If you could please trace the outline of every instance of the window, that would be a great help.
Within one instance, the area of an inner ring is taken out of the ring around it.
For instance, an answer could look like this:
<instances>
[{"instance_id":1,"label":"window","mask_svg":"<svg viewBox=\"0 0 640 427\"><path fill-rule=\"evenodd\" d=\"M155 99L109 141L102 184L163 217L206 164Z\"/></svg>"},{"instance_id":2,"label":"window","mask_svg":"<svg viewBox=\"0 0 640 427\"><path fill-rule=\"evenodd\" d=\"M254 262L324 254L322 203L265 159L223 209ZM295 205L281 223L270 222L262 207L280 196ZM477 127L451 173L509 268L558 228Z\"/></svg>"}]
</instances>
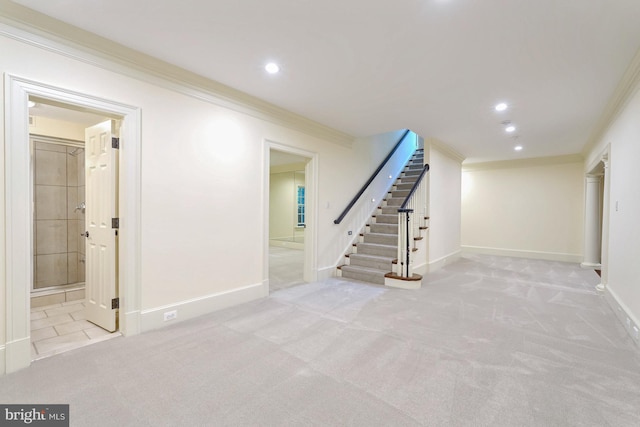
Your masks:
<instances>
[{"instance_id":1,"label":"window","mask_svg":"<svg viewBox=\"0 0 640 427\"><path fill-rule=\"evenodd\" d=\"M297 227L305 227L305 186L298 186L297 189Z\"/></svg>"}]
</instances>

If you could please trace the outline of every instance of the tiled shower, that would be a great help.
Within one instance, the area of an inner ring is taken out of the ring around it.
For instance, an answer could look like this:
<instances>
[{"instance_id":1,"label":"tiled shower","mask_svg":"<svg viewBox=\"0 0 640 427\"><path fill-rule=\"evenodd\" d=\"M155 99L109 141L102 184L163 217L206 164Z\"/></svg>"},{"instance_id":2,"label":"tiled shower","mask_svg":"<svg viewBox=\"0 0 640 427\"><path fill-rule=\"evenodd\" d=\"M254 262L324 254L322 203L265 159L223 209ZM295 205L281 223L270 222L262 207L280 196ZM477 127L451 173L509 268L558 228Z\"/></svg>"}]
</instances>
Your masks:
<instances>
[{"instance_id":1,"label":"tiled shower","mask_svg":"<svg viewBox=\"0 0 640 427\"><path fill-rule=\"evenodd\" d=\"M80 234L85 231L84 216L85 188L84 163L84 143L57 139L32 137L34 160L34 280L32 297L39 295L46 295L47 299L42 301L42 305L84 298L85 264L85 238Z\"/></svg>"}]
</instances>

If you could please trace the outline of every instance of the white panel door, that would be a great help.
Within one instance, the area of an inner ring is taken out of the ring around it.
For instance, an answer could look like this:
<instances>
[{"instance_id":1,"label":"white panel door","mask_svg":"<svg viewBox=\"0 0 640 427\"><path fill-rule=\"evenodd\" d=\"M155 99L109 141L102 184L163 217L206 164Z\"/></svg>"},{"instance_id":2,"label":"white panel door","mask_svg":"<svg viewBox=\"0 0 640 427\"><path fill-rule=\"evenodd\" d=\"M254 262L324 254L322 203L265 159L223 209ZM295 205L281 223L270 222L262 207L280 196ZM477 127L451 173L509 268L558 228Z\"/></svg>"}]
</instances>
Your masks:
<instances>
[{"instance_id":1,"label":"white panel door","mask_svg":"<svg viewBox=\"0 0 640 427\"><path fill-rule=\"evenodd\" d=\"M86 319L91 322L111 332L117 330L117 309L112 308L112 300L117 298L117 229L112 228L112 218L117 218L118 170L118 150L112 147L112 121L107 121L86 129L85 138L85 168L86 188L85 192L86 208L85 214L86 230Z\"/></svg>"}]
</instances>

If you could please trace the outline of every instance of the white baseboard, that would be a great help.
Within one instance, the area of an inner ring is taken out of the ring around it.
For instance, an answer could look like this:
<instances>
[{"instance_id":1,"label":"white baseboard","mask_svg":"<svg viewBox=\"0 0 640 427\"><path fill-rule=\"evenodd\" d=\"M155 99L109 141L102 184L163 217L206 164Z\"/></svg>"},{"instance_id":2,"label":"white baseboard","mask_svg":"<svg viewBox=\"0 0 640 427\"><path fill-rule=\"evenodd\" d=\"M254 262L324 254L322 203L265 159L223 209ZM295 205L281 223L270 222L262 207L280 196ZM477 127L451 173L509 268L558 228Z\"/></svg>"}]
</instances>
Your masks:
<instances>
[{"instance_id":1,"label":"white baseboard","mask_svg":"<svg viewBox=\"0 0 640 427\"><path fill-rule=\"evenodd\" d=\"M2 376L6 374L6 355L5 346L3 345L1 346L0 347L0 376Z\"/></svg>"},{"instance_id":2,"label":"white baseboard","mask_svg":"<svg viewBox=\"0 0 640 427\"><path fill-rule=\"evenodd\" d=\"M424 276L429 270L429 264L425 262L419 265L414 265L412 271L414 272L412 273L418 274Z\"/></svg>"},{"instance_id":3,"label":"white baseboard","mask_svg":"<svg viewBox=\"0 0 640 427\"><path fill-rule=\"evenodd\" d=\"M447 265L457 261L461 258L462 250L459 250L445 256L429 262L428 269L429 272L433 272L438 270L442 268Z\"/></svg>"},{"instance_id":4,"label":"white baseboard","mask_svg":"<svg viewBox=\"0 0 640 427\"><path fill-rule=\"evenodd\" d=\"M335 266L330 266L328 267L324 267L317 270L317 280L320 281L333 277L337 276L337 267Z\"/></svg>"},{"instance_id":5,"label":"white baseboard","mask_svg":"<svg viewBox=\"0 0 640 427\"><path fill-rule=\"evenodd\" d=\"M123 336L131 336L140 334L141 330L141 314L139 310L123 313L119 313L119 316L125 316L125 319L120 318L120 328L119 332L121 332Z\"/></svg>"},{"instance_id":6,"label":"white baseboard","mask_svg":"<svg viewBox=\"0 0 640 427\"><path fill-rule=\"evenodd\" d=\"M4 373L7 374L26 368L31 364L31 340L29 336L5 343L3 354L4 363L3 365Z\"/></svg>"},{"instance_id":7,"label":"white baseboard","mask_svg":"<svg viewBox=\"0 0 640 427\"><path fill-rule=\"evenodd\" d=\"M140 316L140 322L141 332L145 332L151 330L167 326L180 321L186 320L240 304L263 298L268 296L268 281L224 292L184 301L177 303L163 306L141 311ZM173 311L177 311L175 320L164 321L164 313L168 311Z\"/></svg>"},{"instance_id":8,"label":"white baseboard","mask_svg":"<svg viewBox=\"0 0 640 427\"><path fill-rule=\"evenodd\" d=\"M292 249L303 250L305 249L305 245L304 243L294 242L279 240L270 240L269 242L269 246L278 247L288 248Z\"/></svg>"},{"instance_id":9,"label":"white baseboard","mask_svg":"<svg viewBox=\"0 0 640 427\"><path fill-rule=\"evenodd\" d=\"M462 246L463 252L490 255L503 256L546 260L553 261L577 263L581 262L583 258L581 254L574 254L550 252L538 251L531 251L512 249L472 246Z\"/></svg>"},{"instance_id":10,"label":"white baseboard","mask_svg":"<svg viewBox=\"0 0 640 427\"><path fill-rule=\"evenodd\" d=\"M635 343L636 345L640 346L640 340L636 338L634 328L640 328L640 322L629 309L610 286L606 284L604 292L605 299L608 303L620 321L627 332Z\"/></svg>"}]
</instances>

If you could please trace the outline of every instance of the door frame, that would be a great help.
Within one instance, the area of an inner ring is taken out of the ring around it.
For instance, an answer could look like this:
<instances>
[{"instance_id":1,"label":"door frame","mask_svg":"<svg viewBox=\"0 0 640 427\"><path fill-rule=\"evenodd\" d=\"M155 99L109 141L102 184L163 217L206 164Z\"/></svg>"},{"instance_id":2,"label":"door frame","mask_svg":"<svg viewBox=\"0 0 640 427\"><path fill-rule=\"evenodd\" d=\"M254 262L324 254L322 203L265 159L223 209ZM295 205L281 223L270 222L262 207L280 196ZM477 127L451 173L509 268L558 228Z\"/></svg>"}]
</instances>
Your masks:
<instances>
[{"instance_id":1,"label":"door frame","mask_svg":"<svg viewBox=\"0 0 640 427\"><path fill-rule=\"evenodd\" d=\"M124 336L140 334L140 285L141 222L140 207L141 183L140 169L141 147L141 108L50 85L5 73L4 78L5 100L4 110L5 128L4 142L5 190L5 295L5 320L6 332L5 358L4 373L10 373L29 366L31 361L30 316L30 284L33 280L33 184L31 174L31 157L29 148L28 97L32 96L87 109L106 116L122 120L121 136L124 142L119 152L120 167L119 171L120 191L118 198L121 218L119 238L119 293L121 301L119 314L120 330Z\"/></svg>"},{"instance_id":2,"label":"door frame","mask_svg":"<svg viewBox=\"0 0 640 427\"><path fill-rule=\"evenodd\" d=\"M264 226L263 235L263 282L265 295L269 294L269 239L270 165L270 151L273 149L307 158L305 169L305 217L306 223L304 245L304 261L303 278L305 282L315 282L318 276L317 249L317 240L318 228L317 224L318 212L318 154L313 152L265 139L263 145L263 180L264 184L263 193L263 222Z\"/></svg>"},{"instance_id":3,"label":"door frame","mask_svg":"<svg viewBox=\"0 0 640 427\"><path fill-rule=\"evenodd\" d=\"M586 167L585 180L585 205L584 209L585 217L585 229L583 237L585 248L585 254L587 250L587 245L591 244L588 238L587 227L587 213L597 211L600 213L599 224L600 238L599 242L600 246L600 276L601 282L595 287L599 291L604 291L608 285L609 240L610 210L611 149L610 142L597 157ZM586 181L593 176L602 176L601 192L603 197L596 199L586 197L587 186Z\"/></svg>"}]
</instances>

